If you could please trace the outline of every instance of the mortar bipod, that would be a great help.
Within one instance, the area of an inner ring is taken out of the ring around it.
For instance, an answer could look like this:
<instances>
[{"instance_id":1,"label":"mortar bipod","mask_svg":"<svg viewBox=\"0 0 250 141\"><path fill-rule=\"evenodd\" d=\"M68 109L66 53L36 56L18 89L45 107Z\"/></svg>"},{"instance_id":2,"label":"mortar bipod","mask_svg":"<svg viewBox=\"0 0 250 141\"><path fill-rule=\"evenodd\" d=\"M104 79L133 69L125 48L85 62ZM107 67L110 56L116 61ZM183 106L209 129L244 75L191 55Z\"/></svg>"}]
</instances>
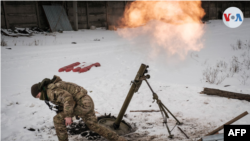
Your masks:
<instances>
[{"instance_id":1,"label":"mortar bipod","mask_svg":"<svg viewBox=\"0 0 250 141\"><path fill-rule=\"evenodd\" d=\"M147 79L148 79L151 77L148 75L141 77L141 81L142 80L146 81L147 84L153 94L153 104L156 100L156 104L157 103L160 110L161 114L163 118L163 125L165 124L169 134L168 138L169 136L169 138L173 138L173 134L172 136L171 132L174 128L170 131L170 130L167 124L167 118L169 118L169 117L166 111L167 110L177 122L176 125L179 125L184 124L180 122L168 109L161 101L158 97L158 95L154 92L152 88L148 82Z\"/></svg>"}]
</instances>

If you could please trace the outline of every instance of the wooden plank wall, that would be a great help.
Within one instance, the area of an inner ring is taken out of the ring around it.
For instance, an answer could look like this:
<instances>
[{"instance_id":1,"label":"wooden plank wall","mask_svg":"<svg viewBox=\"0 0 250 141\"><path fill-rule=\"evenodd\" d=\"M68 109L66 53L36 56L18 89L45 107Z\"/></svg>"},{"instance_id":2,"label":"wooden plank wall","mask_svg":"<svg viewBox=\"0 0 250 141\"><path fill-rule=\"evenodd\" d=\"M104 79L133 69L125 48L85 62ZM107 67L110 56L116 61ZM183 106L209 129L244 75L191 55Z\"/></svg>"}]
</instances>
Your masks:
<instances>
[{"instance_id":1,"label":"wooden plank wall","mask_svg":"<svg viewBox=\"0 0 250 141\"><path fill-rule=\"evenodd\" d=\"M91 26L101 27L105 27L107 23L106 20L106 13L105 2L103 1L79 1L77 2L78 20L78 28L81 29L85 29L90 27ZM69 19L72 25L73 25L73 2L71 1L69 2L67 2L67 8Z\"/></svg>"},{"instance_id":2,"label":"wooden plank wall","mask_svg":"<svg viewBox=\"0 0 250 141\"><path fill-rule=\"evenodd\" d=\"M242 11L245 18L249 18L250 16L250 1L202 1L202 6L206 13L206 14L203 18L203 20L209 20L218 19L222 19L222 15L225 10L229 7L233 7L231 6L238 7Z\"/></svg>"},{"instance_id":3,"label":"wooden plank wall","mask_svg":"<svg viewBox=\"0 0 250 141\"><path fill-rule=\"evenodd\" d=\"M39 21L41 28L49 27L45 14L43 10L42 5L50 5L54 4L63 5L65 9L71 23L73 26L73 1L67 1L64 2L60 1L4 1L6 5L3 5L3 1L1 1L1 28L6 28L6 23L8 23L10 28L17 27L28 27L39 26ZM92 25L98 27L107 27L107 25L117 25L118 21L122 16L125 8L126 2L122 1L107 1L109 2L101 1L77 1L78 21L78 25L79 29L84 29L88 28ZM222 19L222 14L225 9L231 6L235 6L241 9L243 13L245 18L250 18L250 1L202 1L202 6L206 13L202 20ZM7 19L7 21L4 20Z\"/></svg>"},{"instance_id":4,"label":"wooden plank wall","mask_svg":"<svg viewBox=\"0 0 250 141\"><path fill-rule=\"evenodd\" d=\"M123 14L125 3L126 2L120 1L105 2L103 1L79 1L77 2L78 20L78 28L81 29L85 29L90 27L91 26L102 27L106 27L107 25L116 25L117 23L117 21ZM68 1L67 4L67 12L72 26L73 24L73 3L72 1ZM107 4L107 8L106 10L106 6ZM107 21L108 18L108 22Z\"/></svg>"},{"instance_id":5,"label":"wooden plank wall","mask_svg":"<svg viewBox=\"0 0 250 141\"><path fill-rule=\"evenodd\" d=\"M77 2L78 8L77 6L78 16L78 29L84 29L88 28L92 25L98 27L106 27L108 22L109 25L117 25L117 22L122 15L124 10L125 4L125 0L107 0L107 10L105 0L97 0L93 1L89 0L78 0ZM35 2L37 0L6 0L6 9L7 17L9 24L11 28L16 27L29 27L38 26L37 14ZM42 7L42 5L47 5L56 4L63 5L69 18L71 25L73 26L73 0L38 0L38 15L40 22L41 28L49 27L47 19ZM2 0L1 0L0 7L0 27L6 28L3 10L2 5ZM87 17L86 5L86 1L88 1L88 18ZM108 21L106 20L108 16Z\"/></svg>"},{"instance_id":6,"label":"wooden plank wall","mask_svg":"<svg viewBox=\"0 0 250 141\"><path fill-rule=\"evenodd\" d=\"M86 8L86 2L82 1L78 1L77 4L78 20L78 28L81 29L86 29L87 27L87 23ZM74 26L73 13L73 2L71 1L67 1L67 5L66 3L67 7L66 12L68 15L69 20L72 26L73 24Z\"/></svg>"},{"instance_id":7,"label":"wooden plank wall","mask_svg":"<svg viewBox=\"0 0 250 141\"><path fill-rule=\"evenodd\" d=\"M3 1L1 1L1 28L7 28L6 25L5 21L5 17L3 7Z\"/></svg>"},{"instance_id":8,"label":"wooden plank wall","mask_svg":"<svg viewBox=\"0 0 250 141\"><path fill-rule=\"evenodd\" d=\"M37 21L36 13L36 9L35 2L33 1L5 1L5 6L6 18L9 24L10 29L11 28L16 27L27 27L38 26ZM2 14L1 15L2 17Z\"/></svg>"},{"instance_id":9,"label":"wooden plank wall","mask_svg":"<svg viewBox=\"0 0 250 141\"><path fill-rule=\"evenodd\" d=\"M123 1L109 1L108 3L107 1L108 7L108 24L111 25L115 25L115 26L117 25L120 18L122 18L125 7L125 2Z\"/></svg>"}]
</instances>

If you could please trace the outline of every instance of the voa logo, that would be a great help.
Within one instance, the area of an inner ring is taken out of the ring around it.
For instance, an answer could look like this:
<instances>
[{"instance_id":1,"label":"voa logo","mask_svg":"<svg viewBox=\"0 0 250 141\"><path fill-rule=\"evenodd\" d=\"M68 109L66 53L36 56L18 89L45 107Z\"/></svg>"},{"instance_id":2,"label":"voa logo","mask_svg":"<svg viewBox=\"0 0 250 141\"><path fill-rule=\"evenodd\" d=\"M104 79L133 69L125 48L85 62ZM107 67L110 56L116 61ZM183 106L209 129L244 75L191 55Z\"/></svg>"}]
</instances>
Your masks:
<instances>
[{"instance_id":1,"label":"voa logo","mask_svg":"<svg viewBox=\"0 0 250 141\"><path fill-rule=\"evenodd\" d=\"M223 21L225 25L231 28L235 28L239 27L243 22L244 18L242 11L239 8L235 7L230 7L226 9L223 14Z\"/></svg>"}]
</instances>

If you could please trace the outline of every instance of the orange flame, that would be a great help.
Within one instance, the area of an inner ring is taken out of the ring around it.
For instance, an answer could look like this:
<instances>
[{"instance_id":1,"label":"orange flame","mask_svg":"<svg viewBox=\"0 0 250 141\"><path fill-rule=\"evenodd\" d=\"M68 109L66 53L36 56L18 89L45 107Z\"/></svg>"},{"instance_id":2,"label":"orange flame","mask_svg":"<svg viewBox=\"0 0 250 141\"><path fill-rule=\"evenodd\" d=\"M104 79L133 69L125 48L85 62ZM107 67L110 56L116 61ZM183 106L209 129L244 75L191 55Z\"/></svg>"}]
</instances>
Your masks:
<instances>
[{"instance_id":1,"label":"orange flame","mask_svg":"<svg viewBox=\"0 0 250 141\"><path fill-rule=\"evenodd\" d=\"M168 54L172 55L176 54L180 56L181 59L184 59L188 52L189 51L198 51L203 47L200 39L203 34L203 24L201 24L201 19L205 14L204 10L202 9L200 1L189 1L191 2L183 1L135 1L127 5L124 14L123 18L120 20L119 25L118 34L123 37L131 39L138 36L143 35L150 35L151 44L155 52L156 53L164 49Z\"/></svg>"}]
</instances>

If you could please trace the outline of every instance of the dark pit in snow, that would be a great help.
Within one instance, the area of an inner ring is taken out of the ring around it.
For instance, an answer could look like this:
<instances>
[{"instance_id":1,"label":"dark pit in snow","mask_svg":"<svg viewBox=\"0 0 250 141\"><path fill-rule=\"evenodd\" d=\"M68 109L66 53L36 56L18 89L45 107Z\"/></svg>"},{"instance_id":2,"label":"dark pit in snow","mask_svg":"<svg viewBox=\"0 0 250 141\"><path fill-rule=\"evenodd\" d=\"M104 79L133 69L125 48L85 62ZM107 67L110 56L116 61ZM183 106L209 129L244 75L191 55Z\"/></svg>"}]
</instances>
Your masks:
<instances>
[{"instance_id":1,"label":"dark pit in snow","mask_svg":"<svg viewBox=\"0 0 250 141\"><path fill-rule=\"evenodd\" d=\"M77 121L79 122L75 122L71 124L71 125L67 127L67 130L70 135L80 135L88 139L89 140L95 140L100 138L102 137L98 134L92 131L90 131L90 130L85 123L81 120Z\"/></svg>"},{"instance_id":2,"label":"dark pit in snow","mask_svg":"<svg viewBox=\"0 0 250 141\"><path fill-rule=\"evenodd\" d=\"M81 135L83 137L87 138L89 140L93 140L100 139L101 137L100 135L90 130L87 125L86 125L82 119L80 119L78 120L70 125L71 126L67 126L67 128L68 134L73 135ZM116 117L112 116L110 115L112 114L106 115L106 114L103 116L97 117L97 119L98 121L104 118L115 118L116 120ZM136 127L131 129L131 132L134 132ZM130 125L123 120L122 121L122 122L129 125L130 127Z\"/></svg>"}]
</instances>

